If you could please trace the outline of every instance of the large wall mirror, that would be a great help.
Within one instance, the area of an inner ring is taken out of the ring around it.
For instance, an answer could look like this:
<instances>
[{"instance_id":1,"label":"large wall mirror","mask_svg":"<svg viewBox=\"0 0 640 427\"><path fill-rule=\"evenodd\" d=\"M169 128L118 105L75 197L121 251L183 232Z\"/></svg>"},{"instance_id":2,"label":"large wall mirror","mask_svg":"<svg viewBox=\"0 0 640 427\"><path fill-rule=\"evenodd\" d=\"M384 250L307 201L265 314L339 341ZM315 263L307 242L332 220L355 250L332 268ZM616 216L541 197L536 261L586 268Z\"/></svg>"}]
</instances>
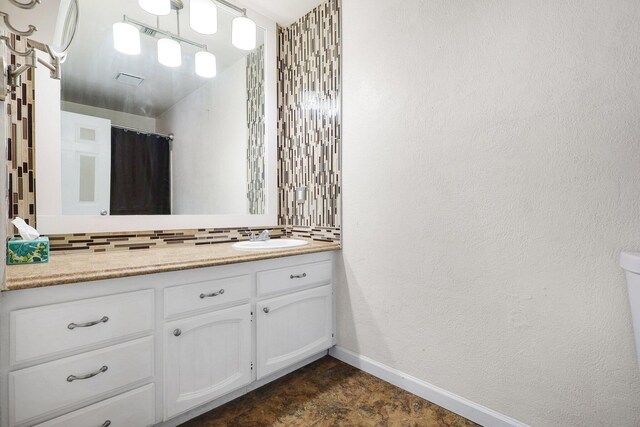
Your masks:
<instances>
[{"instance_id":1,"label":"large wall mirror","mask_svg":"<svg viewBox=\"0 0 640 427\"><path fill-rule=\"evenodd\" d=\"M268 226L277 224L276 151L276 47L275 23L247 10L247 16L258 25L254 36L249 28L249 47L231 36L236 29L233 20L243 15L238 5L208 0L172 0L170 13L159 16L147 12L135 0L114 0L107 2L81 1L79 27L64 64L60 81L49 79L45 70L38 69L36 76L36 166L37 226L42 233L63 233L250 226ZM217 28L211 28L212 18L203 20L210 4L215 4ZM204 11L194 9L204 3Z\"/></svg>"}]
</instances>

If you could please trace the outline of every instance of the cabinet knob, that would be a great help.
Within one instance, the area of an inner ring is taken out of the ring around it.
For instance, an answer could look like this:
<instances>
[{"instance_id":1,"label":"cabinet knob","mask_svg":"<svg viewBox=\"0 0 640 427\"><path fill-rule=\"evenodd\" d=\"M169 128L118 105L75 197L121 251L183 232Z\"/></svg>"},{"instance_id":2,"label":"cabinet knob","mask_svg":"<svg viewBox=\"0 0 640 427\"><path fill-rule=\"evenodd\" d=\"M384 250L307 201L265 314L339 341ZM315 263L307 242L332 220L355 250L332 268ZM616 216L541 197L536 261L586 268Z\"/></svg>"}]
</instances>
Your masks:
<instances>
[{"instance_id":1,"label":"cabinet knob","mask_svg":"<svg viewBox=\"0 0 640 427\"><path fill-rule=\"evenodd\" d=\"M270 311L271 310L267 307L264 307L263 310L264 313L269 313Z\"/></svg>"},{"instance_id":2,"label":"cabinet knob","mask_svg":"<svg viewBox=\"0 0 640 427\"><path fill-rule=\"evenodd\" d=\"M181 329L178 328L173 331L173 335L177 337L181 335L182 332Z\"/></svg>"},{"instance_id":3,"label":"cabinet knob","mask_svg":"<svg viewBox=\"0 0 640 427\"><path fill-rule=\"evenodd\" d=\"M111 425L111 421L110 420L106 420L101 426L102 427L109 427Z\"/></svg>"}]
</instances>

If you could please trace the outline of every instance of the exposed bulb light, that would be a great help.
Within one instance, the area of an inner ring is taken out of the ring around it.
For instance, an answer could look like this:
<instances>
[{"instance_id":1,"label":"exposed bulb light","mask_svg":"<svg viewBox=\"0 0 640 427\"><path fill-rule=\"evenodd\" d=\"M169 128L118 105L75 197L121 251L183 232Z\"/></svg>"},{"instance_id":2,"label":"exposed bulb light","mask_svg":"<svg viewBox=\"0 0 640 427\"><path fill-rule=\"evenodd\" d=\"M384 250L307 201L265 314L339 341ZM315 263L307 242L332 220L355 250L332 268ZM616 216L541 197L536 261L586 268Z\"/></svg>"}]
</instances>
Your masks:
<instances>
[{"instance_id":1,"label":"exposed bulb light","mask_svg":"<svg viewBox=\"0 0 640 427\"><path fill-rule=\"evenodd\" d=\"M195 71L198 76L205 78L211 78L215 77L217 72L216 67L216 59L215 55L205 51L200 51L195 54Z\"/></svg>"},{"instance_id":2,"label":"exposed bulb light","mask_svg":"<svg viewBox=\"0 0 640 427\"><path fill-rule=\"evenodd\" d=\"M236 47L243 50L253 50L256 46L256 24L249 18L242 16L233 19L232 24L232 44Z\"/></svg>"},{"instance_id":3,"label":"exposed bulb light","mask_svg":"<svg viewBox=\"0 0 640 427\"><path fill-rule=\"evenodd\" d=\"M168 15L171 11L171 0L138 0L138 3L141 8L147 12L156 15Z\"/></svg>"},{"instance_id":4,"label":"exposed bulb light","mask_svg":"<svg viewBox=\"0 0 640 427\"><path fill-rule=\"evenodd\" d=\"M140 40L140 34L137 28L130 24L122 22L113 24L113 34L114 48L121 53L129 55L137 55L141 53Z\"/></svg>"},{"instance_id":5,"label":"exposed bulb light","mask_svg":"<svg viewBox=\"0 0 640 427\"><path fill-rule=\"evenodd\" d=\"M167 38L163 38L158 40L157 44L158 56L158 61L163 65L170 67L179 67L182 62L181 46L177 41Z\"/></svg>"},{"instance_id":6,"label":"exposed bulb light","mask_svg":"<svg viewBox=\"0 0 640 427\"><path fill-rule=\"evenodd\" d=\"M195 31L201 34L207 35L211 35L217 32L217 7L212 0L190 0L190 27Z\"/></svg>"}]
</instances>

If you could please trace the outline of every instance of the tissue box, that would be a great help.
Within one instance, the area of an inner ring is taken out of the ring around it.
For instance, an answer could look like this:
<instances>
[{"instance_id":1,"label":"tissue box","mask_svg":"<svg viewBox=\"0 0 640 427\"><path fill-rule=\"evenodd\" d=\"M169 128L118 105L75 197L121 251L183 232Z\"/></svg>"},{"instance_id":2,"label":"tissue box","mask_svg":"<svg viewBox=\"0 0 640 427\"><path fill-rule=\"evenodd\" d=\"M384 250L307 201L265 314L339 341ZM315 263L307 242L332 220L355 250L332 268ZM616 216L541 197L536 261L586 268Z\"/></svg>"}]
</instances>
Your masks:
<instances>
[{"instance_id":1,"label":"tissue box","mask_svg":"<svg viewBox=\"0 0 640 427\"><path fill-rule=\"evenodd\" d=\"M7 265L38 263L47 263L49 258L49 241L48 237L41 236L33 241L25 241L18 237L11 238L8 242L7 247Z\"/></svg>"}]
</instances>

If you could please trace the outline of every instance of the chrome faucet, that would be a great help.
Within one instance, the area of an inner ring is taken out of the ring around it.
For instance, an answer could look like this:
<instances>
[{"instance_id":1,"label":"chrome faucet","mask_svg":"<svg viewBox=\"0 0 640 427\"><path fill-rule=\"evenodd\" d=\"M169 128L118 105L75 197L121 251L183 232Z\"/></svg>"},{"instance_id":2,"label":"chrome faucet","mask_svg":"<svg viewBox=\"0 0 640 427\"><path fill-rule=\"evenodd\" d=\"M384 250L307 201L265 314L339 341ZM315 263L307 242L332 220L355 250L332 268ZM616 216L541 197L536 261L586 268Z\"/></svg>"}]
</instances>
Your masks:
<instances>
[{"instance_id":1,"label":"chrome faucet","mask_svg":"<svg viewBox=\"0 0 640 427\"><path fill-rule=\"evenodd\" d=\"M264 230L258 235L257 235L252 231L248 231L246 232L249 237L250 242L251 241L266 241L270 239L270 234L269 230Z\"/></svg>"}]
</instances>

